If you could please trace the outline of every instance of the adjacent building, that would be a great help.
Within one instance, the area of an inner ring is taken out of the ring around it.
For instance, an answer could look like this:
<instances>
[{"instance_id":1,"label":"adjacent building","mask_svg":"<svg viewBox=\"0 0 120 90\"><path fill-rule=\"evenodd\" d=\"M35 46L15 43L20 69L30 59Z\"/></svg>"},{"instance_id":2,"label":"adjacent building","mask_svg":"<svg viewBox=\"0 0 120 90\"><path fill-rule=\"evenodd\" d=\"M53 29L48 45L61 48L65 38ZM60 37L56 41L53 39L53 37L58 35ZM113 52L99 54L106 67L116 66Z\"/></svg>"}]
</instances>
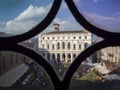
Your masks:
<instances>
[{"instance_id":1,"label":"adjacent building","mask_svg":"<svg viewBox=\"0 0 120 90\"><path fill-rule=\"evenodd\" d=\"M120 47L118 46L114 46L116 47L108 47L101 50L101 60L104 61L109 61L109 62L114 64L115 65L119 65L120 61Z\"/></svg>"},{"instance_id":2,"label":"adjacent building","mask_svg":"<svg viewBox=\"0 0 120 90\"><path fill-rule=\"evenodd\" d=\"M13 84L26 72L29 68L25 63L28 63L32 61L33 60L24 55L16 52L6 51L0 51L0 86L7 87L11 86ZM27 40L29 41L26 41L20 44L27 46L28 47L33 47L33 44L31 40ZM0 34L1 36L4 35L2 36L6 35L7 37L7 34L1 32Z\"/></svg>"},{"instance_id":3,"label":"adjacent building","mask_svg":"<svg viewBox=\"0 0 120 90\"><path fill-rule=\"evenodd\" d=\"M94 60L94 63L100 63L103 67L104 65L106 69L110 70L114 70L114 69L119 67L120 61L120 46L108 46L110 47L102 48L102 49L97 51L93 54L94 58L93 62ZM104 39L100 38L96 38L98 39L94 42L96 43L101 41L102 40Z\"/></svg>"}]
</instances>

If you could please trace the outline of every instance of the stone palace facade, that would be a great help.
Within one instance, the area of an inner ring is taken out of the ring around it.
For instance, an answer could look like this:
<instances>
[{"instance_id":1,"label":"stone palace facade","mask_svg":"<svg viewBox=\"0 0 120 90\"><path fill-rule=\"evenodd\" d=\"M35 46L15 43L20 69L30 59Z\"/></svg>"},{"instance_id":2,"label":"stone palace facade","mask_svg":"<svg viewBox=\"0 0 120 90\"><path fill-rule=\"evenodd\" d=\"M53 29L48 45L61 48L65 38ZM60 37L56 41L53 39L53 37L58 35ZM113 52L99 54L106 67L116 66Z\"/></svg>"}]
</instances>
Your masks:
<instances>
[{"instance_id":1,"label":"stone palace facade","mask_svg":"<svg viewBox=\"0 0 120 90\"><path fill-rule=\"evenodd\" d=\"M77 30L69 31L60 31L59 28L59 24L54 24L54 31L42 34L39 35L39 41L38 43L39 51L47 60L61 62L66 64L68 63L72 63L75 58L86 48L92 44L92 34L89 32L85 30L79 30L75 31Z\"/></svg>"}]
</instances>

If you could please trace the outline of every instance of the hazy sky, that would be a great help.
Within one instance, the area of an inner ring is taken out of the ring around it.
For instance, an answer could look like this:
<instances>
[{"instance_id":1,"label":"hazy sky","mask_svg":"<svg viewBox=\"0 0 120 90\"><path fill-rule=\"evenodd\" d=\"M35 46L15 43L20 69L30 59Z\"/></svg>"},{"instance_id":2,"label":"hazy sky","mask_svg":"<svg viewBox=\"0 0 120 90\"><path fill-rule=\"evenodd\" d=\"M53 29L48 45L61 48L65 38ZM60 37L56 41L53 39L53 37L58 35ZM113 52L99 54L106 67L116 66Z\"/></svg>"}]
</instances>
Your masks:
<instances>
[{"instance_id":1,"label":"hazy sky","mask_svg":"<svg viewBox=\"0 0 120 90\"><path fill-rule=\"evenodd\" d=\"M78 10L82 12L86 17L86 19L92 22L92 24L99 26L100 28L107 29L109 31L116 32L120 32L120 0L74 0L74 1L78 8Z\"/></svg>"},{"instance_id":2,"label":"hazy sky","mask_svg":"<svg viewBox=\"0 0 120 90\"><path fill-rule=\"evenodd\" d=\"M48 13L52 5L54 0L0 0L0 11L3 13L0 13L0 32L5 32L11 34L17 34L27 32L29 30L45 18L45 17ZM66 2L62 2L61 8L60 9L56 17L51 24L45 31L46 32L52 31L53 29L53 23L59 23L60 25L60 30L79 30L83 28L77 23L72 15L69 10L65 3Z\"/></svg>"}]
</instances>

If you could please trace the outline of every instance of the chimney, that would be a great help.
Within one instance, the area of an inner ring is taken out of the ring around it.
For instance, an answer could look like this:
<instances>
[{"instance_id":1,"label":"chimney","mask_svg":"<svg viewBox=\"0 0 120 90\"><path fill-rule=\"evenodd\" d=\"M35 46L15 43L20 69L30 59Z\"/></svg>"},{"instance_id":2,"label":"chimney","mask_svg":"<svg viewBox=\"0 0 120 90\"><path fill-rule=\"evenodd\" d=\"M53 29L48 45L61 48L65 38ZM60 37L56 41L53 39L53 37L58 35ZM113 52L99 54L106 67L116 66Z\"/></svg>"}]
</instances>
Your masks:
<instances>
[{"instance_id":1,"label":"chimney","mask_svg":"<svg viewBox=\"0 0 120 90\"><path fill-rule=\"evenodd\" d=\"M59 24L55 23L57 24L54 24L54 31L59 31Z\"/></svg>"}]
</instances>

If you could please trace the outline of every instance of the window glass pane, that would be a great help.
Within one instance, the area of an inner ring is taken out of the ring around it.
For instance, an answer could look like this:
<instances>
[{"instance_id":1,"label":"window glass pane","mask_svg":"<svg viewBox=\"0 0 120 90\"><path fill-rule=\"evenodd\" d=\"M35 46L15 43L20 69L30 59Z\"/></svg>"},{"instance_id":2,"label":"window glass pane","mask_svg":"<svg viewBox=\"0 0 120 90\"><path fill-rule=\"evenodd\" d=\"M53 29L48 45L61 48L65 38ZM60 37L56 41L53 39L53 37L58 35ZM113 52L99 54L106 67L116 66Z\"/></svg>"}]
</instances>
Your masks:
<instances>
[{"instance_id":1,"label":"window glass pane","mask_svg":"<svg viewBox=\"0 0 120 90\"><path fill-rule=\"evenodd\" d=\"M3 32L10 35L14 35L24 33L28 31L34 27L44 19L50 10L53 2L54 0L26 0L9 0L11 1L5 0L0 0L0 12L1 10L0 17L0 32Z\"/></svg>"},{"instance_id":2,"label":"window glass pane","mask_svg":"<svg viewBox=\"0 0 120 90\"><path fill-rule=\"evenodd\" d=\"M94 54L93 54L84 61L82 63L74 74L71 82L70 89L71 90L75 89L77 90L81 89L79 90L88 90L86 89L93 90L113 90L117 89L119 90L120 88L120 72L119 74L120 70L120 46L117 46L113 47L108 47L95 52Z\"/></svg>"},{"instance_id":3,"label":"window glass pane","mask_svg":"<svg viewBox=\"0 0 120 90\"><path fill-rule=\"evenodd\" d=\"M76 5L78 9L84 16L89 22L98 27L106 30L112 32L120 32L120 1L118 0L115 1L111 0L73 0Z\"/></svg>"}]
</instances>

